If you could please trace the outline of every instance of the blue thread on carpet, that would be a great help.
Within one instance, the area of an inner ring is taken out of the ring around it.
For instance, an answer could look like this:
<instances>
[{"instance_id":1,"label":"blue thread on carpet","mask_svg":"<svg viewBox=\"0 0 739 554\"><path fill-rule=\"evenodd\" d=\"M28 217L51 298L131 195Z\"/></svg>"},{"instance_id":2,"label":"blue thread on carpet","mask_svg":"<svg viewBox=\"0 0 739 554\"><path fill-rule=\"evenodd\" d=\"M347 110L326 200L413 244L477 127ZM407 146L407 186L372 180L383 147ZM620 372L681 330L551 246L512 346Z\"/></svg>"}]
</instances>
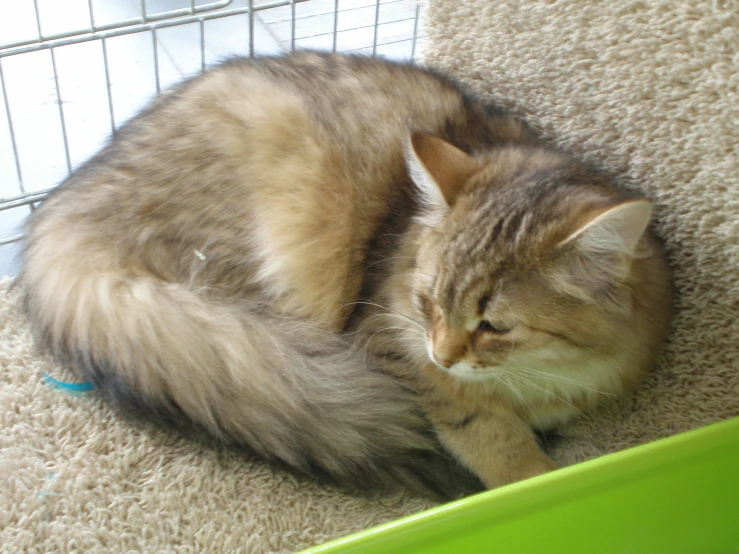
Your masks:
<instances>
[{"instance_id":1,"label":"blue thread on carpet","mask_svg":"<svg viewBox=\"0 0 739 554\"><path fill-rule=\"evenodd\" d=\"M51 387L62 391L72 395L75 395L91 391L95 388L91 382L75 383L70 383L58 380L52 377L47 373L42 371L42 376L45 382Z\"/></svg>"}]
</instances>

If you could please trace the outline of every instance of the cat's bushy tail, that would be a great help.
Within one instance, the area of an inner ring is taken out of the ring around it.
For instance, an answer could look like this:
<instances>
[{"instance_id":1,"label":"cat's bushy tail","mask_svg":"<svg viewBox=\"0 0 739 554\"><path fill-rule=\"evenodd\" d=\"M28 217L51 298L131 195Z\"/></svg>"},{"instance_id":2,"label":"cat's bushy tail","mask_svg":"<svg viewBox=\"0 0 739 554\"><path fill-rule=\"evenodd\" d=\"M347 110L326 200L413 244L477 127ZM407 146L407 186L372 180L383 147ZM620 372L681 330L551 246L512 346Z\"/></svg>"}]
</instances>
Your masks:
<instances>
[{"instance_id":1,"label":"cat's bushy tail","mask_svg":"<svg viewBox=\"0 0 739 554\"><path fill-rule=\"evenodd\" d=\"M66 263L42 263L36 269L34 257L27 254L22 282L26 292L26 303L35 332L50 346L54 354L95 384L113 405L124 411L179 421L184 418L221 438L243 445L268 459L280 461L300 471L325 477L343 486L366 490L398 483L446 498L474 489L474 480L438 451L436 441L412 394L390 377L372 368L372 358L339 337L308 324L264 315L259 306L216 301L203 290L161 281L149 276L122 278L119 271L104 272Z\"/></svg>"}]
</instances>

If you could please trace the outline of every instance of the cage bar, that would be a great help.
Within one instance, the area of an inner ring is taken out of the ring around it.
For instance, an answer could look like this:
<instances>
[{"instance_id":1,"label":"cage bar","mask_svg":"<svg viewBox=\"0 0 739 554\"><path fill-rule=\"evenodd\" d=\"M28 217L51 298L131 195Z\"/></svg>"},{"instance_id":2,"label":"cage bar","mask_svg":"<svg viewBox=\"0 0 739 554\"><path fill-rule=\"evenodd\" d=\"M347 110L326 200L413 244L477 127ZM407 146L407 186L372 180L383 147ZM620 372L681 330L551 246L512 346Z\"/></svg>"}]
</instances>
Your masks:
<instances>
[{"instance_id":1,"label":"cage bar","mask_svg":"<svg viewBox=\"0 0 739 554\"><path fill-rule=\"evenodd\" d=\"M157 95L161 93L160 74L159 64L158 45L157 39L156 28L151 30L152 38L152 48L154 64L154 75Z\"/></svg>"},{"instance_id":2,"label":"cage bar","mask_svg":"<svg viewBox=\"0 0 739 554\"><path fill-rule=\"evenodd\" d=\"M338 23L339 0L334 1L333 26L333 37L332 52L337 52Z\"/></svg>"},{"instance_id":3,"label":"cage bar","mask_svg":"<svg viewBox=\"0 0 739 554\"><path fill-rule=\"evenodd\" d=\"M58 73L56 61L55 49L50 49L56 96L63 138L66 162L67 166L68 174L72 174L72 168L69 143L66 126L66 122L64 114L64 110L59 83Z\"/></svg>"},{"instance_id":4,"label":"cage bar","mask_svg":"<svg viewBox=\"0 0 739 554\"><path fill-rule=\"evenodd\" d=\"M412 37L411 60L412 62L415 58L415 55L417 43L420 15L422 5L419 1L416 5L416 9L415 13L413 34Z\"/></svg>"},{"instance_id":5,"label":"cage bar","mask_svg":"<svg viewBox=\"0 0 739 554\"><path fill-rule=\"evenodd\" d=\"M103 57L105 78L110 120L111 132L114 136L116 132L115 118L113 104L112 89L110 75L109 60L107 50L107 41L104 37L101 41Z\"/></svg>"},{"instance_id":6,"label":"cage bar","mask_svg":"<svg viewBox=\"0 0 739 554\"><path fill-rule=\"evenodd\" d=\"M12 149L14 157L19 187L22 193L25 193L23 178L15 133L7 90L3 68L2 59L0 59L0 86L2 90L4 101L8 126Z\"/></svg>"},{"instance_id":7,"label":"cage bar","mask_svg":"<svg viewBox=\"0 0 739 554\"><path fill-rule=\"evenodd\" d=\"M376 0L375 9L375 16L373 37L372 52L372 58L376 57L377 44L378 36L379 24L380 4L380 0Z\"/></svg>"},{"instance_id":8,"label":"cage bar","mask_svg":"<svg viewBox=\"0 0 739 554\"><path fill-rule=\"evenodd\" d=\"M249 28L249 53L250 57L254 56L255 47L254 42L254 17L253 0L248 0L248 6Z\"/></svg>"},{"instance_id":9,"label":"cage bar","mask_svg":"<svg viewBox=\"0 0 739 554\"><path fill-rule=\"evenodd\" d=\"M137 33L198 22L201 17L207 20L211 20L247 14L251 11L256 12L289 5L293 0L277 0L253 6L253 0L249 0L248 7L211 12L200 15L188 15L186 9L184 15L173 16L169 18L163 18L156 15L149 16L149 22L136 18L113 24L99 26L98 30L78 31L57 34L41 38L11 43L2 47L0 51L0 58L15 55L62 46ZM311 0L294 0L296 2L306 2Z\"/></svg>"}]
</instances>

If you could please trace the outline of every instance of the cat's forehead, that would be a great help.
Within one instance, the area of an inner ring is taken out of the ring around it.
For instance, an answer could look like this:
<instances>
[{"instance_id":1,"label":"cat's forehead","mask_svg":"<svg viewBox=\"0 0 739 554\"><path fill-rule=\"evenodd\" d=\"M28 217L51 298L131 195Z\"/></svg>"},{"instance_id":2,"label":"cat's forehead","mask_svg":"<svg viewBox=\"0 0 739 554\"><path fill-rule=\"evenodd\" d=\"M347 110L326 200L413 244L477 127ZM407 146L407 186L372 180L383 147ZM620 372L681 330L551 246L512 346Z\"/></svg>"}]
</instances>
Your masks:
<instances>
[{"instance_id":1,"label":"cat's forehead","mask_svg":"<svg viewBox=\"0 0 739 554\"><path fill-rule=\"evenodd\" d=\"M452 268L484 269L488 273L500 271L539 253L552 242L552 235L557 235L562 224L554 214L554 209L544 210L532 209L531 202L503 203L493 198L487 202L464 210L462 214L457 214L445 232L446 238L442 255L444 264Z\"/></svg>"},{"instance_id":2,"label":"cat's forehead","mask_svg":"<svg viewBox=\"0 0 739 554\"><path fill-rule=\"evenodd\" d=\"M581 225L584 217L611 202L608 191L599 186L597 176L567 167L558 169L527 167L499 182L480 182L460 196L448 214L440 230L442 238L439 242L437 274L434 294L439 302L449 307L470 304L476 301L475 296L492 294L503 283L524 282L539 272L544 265L556 258L557 246Z\"/></svg>"},{"instance_id":3,"label":"cat's forehead","mask_svg":"<svg viewBox=\"0 0 739 554\"><path fill-rule=\"evenodd\" d=\"M513 267L514 253L503 249L488 250L479 240L467 244L460 242L448 245L438 264L433 289L433 295L438 303L450 311L468 311L474 308L481 297L499 296L506 278L510 281Z\"/></svg>"},{"instance_id":4,"label":"cat's forehead","mask_svg":"<svg viewBox=\"0 0 739 554\"><path fill-rule=\"evenodd\" d=\"M502 292L505 283L523 282L552 255L554 246L563 235L563 229L568 227L566 215L561 208L552 203L541 202L537 205L522 200L521 202L481 202L473 209L468 209L467 218L459 218L449 225L438 262L437 275L434 292L439 302L450 307L472 305L482 296L493 296Z\"/></svg>"},{"instance_id":5,"label":"cat's forehead","mask_svg":"<svg viewBox=\"0 0 739 554\"><path fill-rule=\"evenodd\" d=\"M482 311L487 303L491 298L500 296L505 282L505 278L500 271L493 271L485 267L473 267L468 265L467 269L460 266L442 266L439 271L437 279L434 286L433 295L440 306L450 313L463 312Z\"/></svg>"}]
</instances>

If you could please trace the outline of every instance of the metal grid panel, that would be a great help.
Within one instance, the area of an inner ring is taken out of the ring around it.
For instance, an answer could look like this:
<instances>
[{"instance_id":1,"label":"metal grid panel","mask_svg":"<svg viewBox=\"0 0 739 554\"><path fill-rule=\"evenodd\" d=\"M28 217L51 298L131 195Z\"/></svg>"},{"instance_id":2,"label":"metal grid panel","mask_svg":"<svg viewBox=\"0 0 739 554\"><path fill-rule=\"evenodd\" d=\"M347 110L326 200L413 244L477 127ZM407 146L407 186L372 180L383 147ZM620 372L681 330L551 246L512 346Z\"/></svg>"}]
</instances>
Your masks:
<instances>
[{"instance_id":1,"label":"metal grid panel","mask_svg":"<svg viewBox=\"0 0 739 554\"><path fill-rule=\"evenodd\" d=\"M48 191L103 145L108 136L156 94L173 83L197 73L226 56L273 53L303 48L351 52L408 60L415 58L425 38L421 33L424 2L409 0L133 0L127 3L113 0L20 0L0 10L0 144L0 276L16 271L12 257L17 249L22 221Z\"/></svg>"}]
</instances>

